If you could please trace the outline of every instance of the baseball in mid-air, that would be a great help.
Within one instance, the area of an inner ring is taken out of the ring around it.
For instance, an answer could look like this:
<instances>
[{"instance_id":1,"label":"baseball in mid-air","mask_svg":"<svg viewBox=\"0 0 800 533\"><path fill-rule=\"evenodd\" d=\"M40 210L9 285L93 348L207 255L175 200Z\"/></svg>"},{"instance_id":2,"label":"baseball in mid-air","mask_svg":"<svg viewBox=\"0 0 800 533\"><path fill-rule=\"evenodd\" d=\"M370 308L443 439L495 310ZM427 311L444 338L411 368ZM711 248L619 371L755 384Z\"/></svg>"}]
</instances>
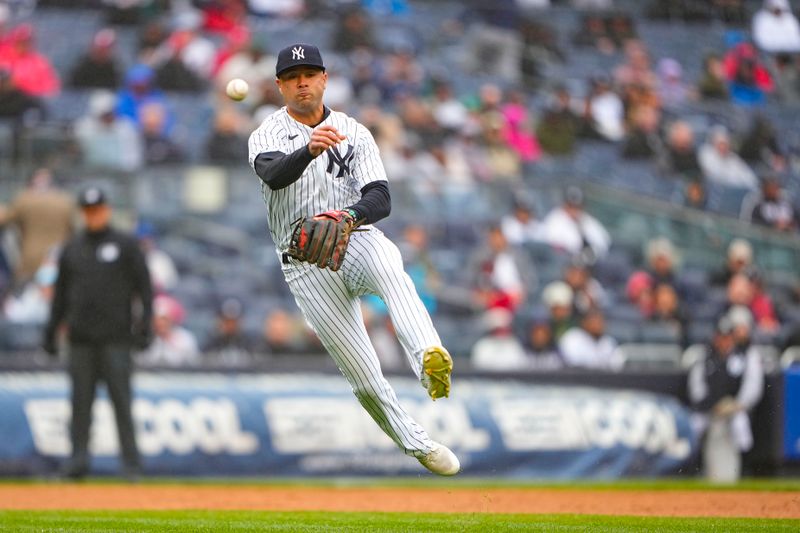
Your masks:
<instances>
[{"instance_id":1,"label":"baseball in mid-air","mask_svg":"<svg viewBox=\"0 0 800 533\"><path fill-rule=\"evenodd\" d=\"M240 78L234 78L229 81L226 87L226 94L232 99L236 101L240 101L244 99L247 95L249 90L249 86L247 82Z\"/></svg>"}]
</instances>

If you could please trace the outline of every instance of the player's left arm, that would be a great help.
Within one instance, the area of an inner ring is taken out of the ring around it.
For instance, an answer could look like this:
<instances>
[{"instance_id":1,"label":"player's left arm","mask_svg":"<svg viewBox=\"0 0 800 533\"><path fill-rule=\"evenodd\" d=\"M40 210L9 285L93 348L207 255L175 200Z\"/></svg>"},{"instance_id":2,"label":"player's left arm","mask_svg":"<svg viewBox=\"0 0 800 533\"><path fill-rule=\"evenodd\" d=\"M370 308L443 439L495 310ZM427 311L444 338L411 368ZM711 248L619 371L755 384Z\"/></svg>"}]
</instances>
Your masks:
<instances>
[{"instance_id":1,"label":"player's left arm","mask_svg":"<svg viewBox=\"0 0 800 533\"><path fill-rule=\"evenodd\" d=\"M355 212L357 220L370 224L387 217L391 211L391 198L386 174L377 145L368 129L359 124L357 132L356 147L351 172L351 177L361 193L361 199L347 208Z\"/></svg>"}]
</instances>

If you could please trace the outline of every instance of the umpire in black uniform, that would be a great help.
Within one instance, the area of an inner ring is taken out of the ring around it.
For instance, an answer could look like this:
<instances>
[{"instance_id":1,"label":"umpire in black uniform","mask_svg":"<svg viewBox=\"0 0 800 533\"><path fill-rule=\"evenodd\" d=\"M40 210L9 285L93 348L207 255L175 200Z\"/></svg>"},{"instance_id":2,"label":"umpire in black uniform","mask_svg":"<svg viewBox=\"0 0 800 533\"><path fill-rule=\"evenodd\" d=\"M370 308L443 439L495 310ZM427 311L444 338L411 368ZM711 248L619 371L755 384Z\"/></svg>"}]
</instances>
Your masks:
<instances>
[{"instance_id":1,"label":"umpire in black uniform","mask_svg":"<svg viewBox=\"0 0 800 533\"><path fill-rule=\"evenodd\" d=\"M144 256L133 237L120 232L110 227L111 211L104 190L91 186L80 193L79 203L86 228L66 243L59 258L59 271L49 322L45 330L44 349L52 354L56 353L56 336L63 329L68 340L68 366L72 387L72 415L71 426L72 456L62 472L65 476L77 479L88 474L90 464L88 445L93 401L98 380L104 380L113 405L121 450L123 474L130 479L138 475L140 464L131 412L132 347L146 345L151 338L152 288Z\"/></svg>"}]
</instances>

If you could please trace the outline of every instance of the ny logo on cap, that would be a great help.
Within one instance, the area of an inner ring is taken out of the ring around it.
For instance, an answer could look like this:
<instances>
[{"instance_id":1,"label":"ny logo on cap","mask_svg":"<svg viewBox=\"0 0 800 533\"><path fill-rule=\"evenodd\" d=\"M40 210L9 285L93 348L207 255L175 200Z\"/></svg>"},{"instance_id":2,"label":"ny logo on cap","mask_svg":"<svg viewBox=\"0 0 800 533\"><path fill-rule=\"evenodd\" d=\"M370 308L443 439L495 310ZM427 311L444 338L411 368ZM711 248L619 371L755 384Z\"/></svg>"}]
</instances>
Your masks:
<instances>
[{"instance_id":1,"label":"ny logo on cap","mask_svg":"<svg viewBox=\"0 0 800 533\"><path fill-rule=\"evenodd\" d=\"M304 54L304 50L302 47L298 46L292 49L292 59L294 60L305 59Z\"/></svg>"}]
</instances>

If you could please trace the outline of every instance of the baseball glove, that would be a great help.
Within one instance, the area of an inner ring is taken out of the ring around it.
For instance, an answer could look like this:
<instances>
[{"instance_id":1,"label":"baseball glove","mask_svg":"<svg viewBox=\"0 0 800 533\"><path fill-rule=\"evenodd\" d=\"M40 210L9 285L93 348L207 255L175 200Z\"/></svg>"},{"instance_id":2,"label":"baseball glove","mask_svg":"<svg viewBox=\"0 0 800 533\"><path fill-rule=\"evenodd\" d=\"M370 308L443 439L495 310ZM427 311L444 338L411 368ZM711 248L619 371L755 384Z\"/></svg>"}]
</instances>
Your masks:
<instances>
[{"instance_id":1,"label":"baseball glove","mask_svg":"<svg viewBox=\"0 0 800 533\"><path fill-rule=\"evenodd\" d=\"M347 210L323 212L312 217L303 217L295 222L290 245L287 251L288 255L298 260L314 264L320 268L329 268L333 271L339 270L344 260L349 242L350 234L359 226L362 221L357 221L352 213Z\"/></svg>"}]
</instances>

